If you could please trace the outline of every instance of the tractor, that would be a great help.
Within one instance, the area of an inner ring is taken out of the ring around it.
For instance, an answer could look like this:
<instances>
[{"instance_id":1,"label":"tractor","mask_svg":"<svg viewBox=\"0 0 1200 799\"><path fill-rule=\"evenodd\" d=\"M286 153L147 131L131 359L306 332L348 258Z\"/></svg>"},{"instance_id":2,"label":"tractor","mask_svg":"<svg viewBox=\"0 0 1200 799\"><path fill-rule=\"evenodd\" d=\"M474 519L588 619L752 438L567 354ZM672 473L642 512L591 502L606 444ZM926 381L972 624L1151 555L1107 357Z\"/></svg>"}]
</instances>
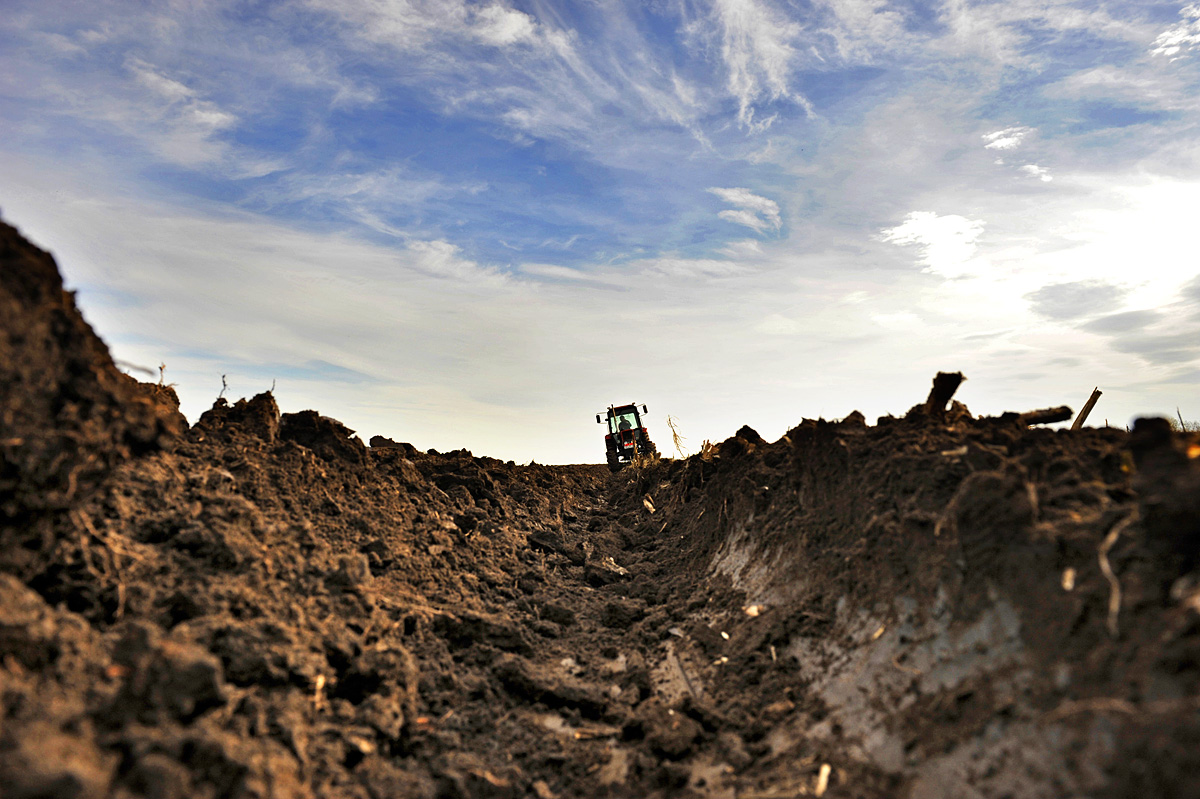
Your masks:
<instances>
[{"instance_id":1,"label":"tractor","mask_svg":"<svg viewBox=\"0 0 1200 799\"><path fill-rule=\"evenodd\" d=\"M620 470L635 456L647 456L656 455L657 451L644 426L636 404L617 406L610 406L604 415L596 414L597 423L607 422L608 432L605 438L607 461L611 471L616 472ZM640 405L641 413L648 413L647 405Z\"/></svg>"}]
</instances>

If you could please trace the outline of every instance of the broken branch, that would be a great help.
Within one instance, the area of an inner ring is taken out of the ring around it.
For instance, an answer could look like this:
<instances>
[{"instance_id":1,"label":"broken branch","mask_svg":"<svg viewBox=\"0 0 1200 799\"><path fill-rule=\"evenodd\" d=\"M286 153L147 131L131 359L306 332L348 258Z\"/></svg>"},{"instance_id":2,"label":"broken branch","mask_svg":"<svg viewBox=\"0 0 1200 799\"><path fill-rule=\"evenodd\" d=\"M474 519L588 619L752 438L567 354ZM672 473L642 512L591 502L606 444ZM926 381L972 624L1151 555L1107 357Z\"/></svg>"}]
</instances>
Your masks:
<instances>
[{"instance_id":1,"label":"broken branch","mask_svg":"<svg viewBox=\"0 0 1200 799\"><path fill-rule=\"evenodd\" d=\"M1073 413L1071 408L1067 406L1060 406L1036 410L1020 414L1018 418L1021 423L1026 425L1047 424L1065 421L1071 419Z\"/></svg>"},{"instance_id":2,"label":"broken branch","mask_svg":"<svg viewBox=\"0 0 1200 799\"><path fill-rule=\"evenodd\" d=\"M1102 394L1102 393L1096 386L1079 414L1071 425L1072 430L1080 429Z\"/></svg>"},{"instance_id":3,"label":"broken branch","mask_svg":"<svg viewBox=\"0 0 1200 799\"><path fill-rule=\"evenodd\" d=\"M961 372L948 373L938 372L934 379L931 390L924 407L924 412L930 416L939 417L944 414L947 405L959 386L965 378Z\"/></svg>"}]
</instances>

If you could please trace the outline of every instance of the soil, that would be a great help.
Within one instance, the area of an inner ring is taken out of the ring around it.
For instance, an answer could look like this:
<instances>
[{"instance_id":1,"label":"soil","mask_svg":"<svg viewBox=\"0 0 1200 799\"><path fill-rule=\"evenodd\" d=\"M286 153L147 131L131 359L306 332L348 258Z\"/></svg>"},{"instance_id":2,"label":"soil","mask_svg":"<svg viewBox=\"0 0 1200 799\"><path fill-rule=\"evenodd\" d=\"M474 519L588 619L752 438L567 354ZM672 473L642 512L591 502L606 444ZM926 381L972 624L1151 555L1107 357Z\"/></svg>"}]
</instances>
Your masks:
<instances>
[{"instance_id":1,"label":"soil","mask_svg":"<svg viewBox=\"0 0 1200 799\"><path fill-rule=\"evenodd\" d=\"M632 466L612 476L605 465L525 466L463 452L426 452L376 436L369 447L338 421L313 411L281 415L270 393L230 403L222 399L189 427L170 389L124 377L75 308L52 259L3 225L0 235L0 789L5 797L742 797L1200 797L1200 442L1154 418L1132 429L1044 430L1016 413L981 419L938 396L902 418L807 420L773 443L746 427L705 455Z\"/></svg>"}]
</instances>

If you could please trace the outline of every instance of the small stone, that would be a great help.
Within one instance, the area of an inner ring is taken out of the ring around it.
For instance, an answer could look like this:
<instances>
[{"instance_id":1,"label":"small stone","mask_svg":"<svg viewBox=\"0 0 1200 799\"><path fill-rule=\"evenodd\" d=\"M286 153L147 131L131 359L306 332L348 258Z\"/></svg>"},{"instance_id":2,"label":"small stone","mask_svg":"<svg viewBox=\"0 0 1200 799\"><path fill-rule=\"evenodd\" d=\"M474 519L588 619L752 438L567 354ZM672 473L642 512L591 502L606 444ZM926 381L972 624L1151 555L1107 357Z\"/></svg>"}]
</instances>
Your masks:
<instances>
[{"instance_id":1,"label":"small stone","mask_svg":"<svg viewBox=\"0 0 1200 799\"><path fill-rule=\"evenodd\" d=\"M360 553L350 555L345 555L339 558L337 569L326 578L327 584L331 587L346 590L354 590L369 585L373 579L369 566L367 555Z\"/></svg>"},{"instance_id":2,"label":"small stone","mask_svg":"<svg viewBox=\"0 0 1200 799\"><path fill-rule=\"evenodd\" d=\"M147 799L183 799L188 796L190 781L186 768L171 758L157 753L150 753L138 759L126 780L132 788Z\"/></svg>"}]
</instances>

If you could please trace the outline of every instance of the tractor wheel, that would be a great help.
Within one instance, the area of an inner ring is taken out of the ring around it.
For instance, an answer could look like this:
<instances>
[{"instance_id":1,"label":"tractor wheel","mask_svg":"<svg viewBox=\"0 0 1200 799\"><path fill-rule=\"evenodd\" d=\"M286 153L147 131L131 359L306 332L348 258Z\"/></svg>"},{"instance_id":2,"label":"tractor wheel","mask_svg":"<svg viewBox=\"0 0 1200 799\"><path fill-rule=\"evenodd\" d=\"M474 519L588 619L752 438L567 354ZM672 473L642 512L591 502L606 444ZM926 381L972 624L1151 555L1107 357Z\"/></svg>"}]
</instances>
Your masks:
<instances>
[{"instance_id":1,"label":"tractor wheel","mask_svg":"<svg viewBox=\"0 0 1200 799\"><path fill-rule=\"evenodd\" d=\"M611 472L615 473L620 471L623 467L618 455L614 452L610 451L606 453L607 455L607 461Z\"/></svg>"}]
</instances>

